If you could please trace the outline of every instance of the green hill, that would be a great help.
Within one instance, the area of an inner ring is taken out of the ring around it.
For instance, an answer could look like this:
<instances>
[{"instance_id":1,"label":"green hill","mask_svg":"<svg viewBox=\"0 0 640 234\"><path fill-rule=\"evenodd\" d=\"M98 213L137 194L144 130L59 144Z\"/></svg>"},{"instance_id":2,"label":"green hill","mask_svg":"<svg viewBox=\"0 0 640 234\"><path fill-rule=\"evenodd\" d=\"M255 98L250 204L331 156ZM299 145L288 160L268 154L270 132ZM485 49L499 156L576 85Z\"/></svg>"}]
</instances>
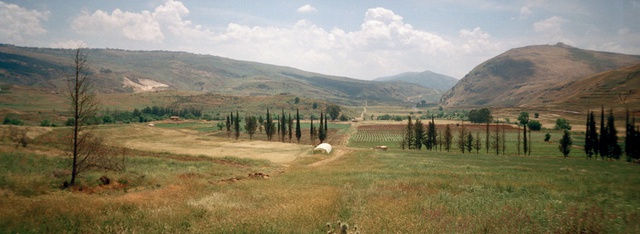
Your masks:
<instances>
[{"instance_id":1,"label":"green hill","mask_svg":"<svg viewBox=\"0 0 640 234\"><path fill-rule=\"evenodd\" d=\"M329 101L346 105L359 104L366 99L371 103L393 103L416 102L416 98L437 94L436 90L401 82L373 82L308 72L293 68L231 59L208 55L203 55L181 52L153 51L129 51L113 49L86 49L91 67L90 73L96 78L98 91L104 93L126 93L161 90L198 91L216 94L229 94L243 96L265 96L283 94L289 94ZM0 79L3 83L39 87L60 91L66 87L64 81L64 71L71 69L71 50L60 49L19 47L10 45L0 45Z\"/></svg>"},{"instance_id":2,"label":"green hill","mask_svg":"<svg viewBox=\"0 0 640 234\"><path fill-rule=\"evenodd\" d=\"M602 103L619 103L617 95L597 95L593 91L586 92L578 87L587 87L596 83L583 81L596 74L634 65L640 64L640 56L585 50L568 46L559 43L553 46L549 45L530 46L512 49L489 60L477 66L471 71L452 88L442 96L441 105L451 108L465 108L486 107L503 108L507 107L528 108L545 108L552 105L559 108L584 109L598 107ZM627 89L638 90L638 86L632 86L626 74L619 74L626 79L597 78L598 86L604 87L608 90ZM590 96L591 101L581 106L577 106L564 96L575 95ZM584 86L575 86L579 84L587 84Z\"/></svg>"}]
</instances>

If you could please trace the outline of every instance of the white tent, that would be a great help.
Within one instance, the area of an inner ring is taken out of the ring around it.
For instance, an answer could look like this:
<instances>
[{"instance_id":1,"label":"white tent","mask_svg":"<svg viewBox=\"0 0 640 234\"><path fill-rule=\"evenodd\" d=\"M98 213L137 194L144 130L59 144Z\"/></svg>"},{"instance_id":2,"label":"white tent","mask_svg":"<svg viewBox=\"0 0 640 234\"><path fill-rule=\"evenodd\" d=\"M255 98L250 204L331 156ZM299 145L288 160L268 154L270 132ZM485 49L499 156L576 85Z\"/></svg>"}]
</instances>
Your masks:
<instances>
[{"instance_id":1,"label":"white tent","mask_svg":"<svg viewBox=\"0 0 640 234\"><path fill-rule=\"evenodd\" d=\"M320 144L314 148L313 152L315 153L318 152L328 154L331 152L332 148L332 146L330 144L326 143L322 143Z\"/></svg>"}]
</instances>

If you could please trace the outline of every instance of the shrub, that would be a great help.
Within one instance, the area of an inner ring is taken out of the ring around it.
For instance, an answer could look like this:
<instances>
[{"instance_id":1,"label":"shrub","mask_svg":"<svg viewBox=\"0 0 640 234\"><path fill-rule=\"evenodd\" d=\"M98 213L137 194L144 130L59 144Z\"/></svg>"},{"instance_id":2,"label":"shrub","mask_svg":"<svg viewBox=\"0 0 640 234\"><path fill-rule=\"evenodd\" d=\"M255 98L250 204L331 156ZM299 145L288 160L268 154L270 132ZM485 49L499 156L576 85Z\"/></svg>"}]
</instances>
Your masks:
<instances>
[{"instance_id":1,"label":"shrub","mask_svg":"<svg viewBox=\"0 0 640 234\"><path fill-rule=\"evenodd\" d=\"M556 120L556 124L554 128L557 130L571 130L572 127L571 126L567 120L563 118L559 118Z\"/></svg>"},{"instance_id":2,"label":"shrub","mask_svg":"<svg viewBox=\"0 0 640 234\"><path fill-rule=\"evenodd\" d=\"M551 136L550 133L546 133L545 136L544 140L545 142L549 142Z\"/></svg>"},{"instance_id":3,"label":"shrub","mask_svg":"<svg viewBox=\"0 0 640 234\"><path fill-rule=\"evenodd\" d=\"M529 130L537 131L541 129L541 124L540 122L535 120L531 120L530 122L529 120L528 127L531 129Z\"/></svg>"}]
</instances>

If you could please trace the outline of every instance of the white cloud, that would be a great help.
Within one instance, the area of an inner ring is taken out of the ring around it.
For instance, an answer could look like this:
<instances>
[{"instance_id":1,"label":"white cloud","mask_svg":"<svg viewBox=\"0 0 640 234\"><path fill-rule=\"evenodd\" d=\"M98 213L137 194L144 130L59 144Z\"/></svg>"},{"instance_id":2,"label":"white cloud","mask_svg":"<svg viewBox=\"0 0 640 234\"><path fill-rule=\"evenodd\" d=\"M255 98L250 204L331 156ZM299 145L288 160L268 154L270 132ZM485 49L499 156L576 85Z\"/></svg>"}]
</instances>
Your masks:
<instances>
[{"instance_id":1,"label":"white cloud","mask_svg":"<svg viewBox=\"0 0 640 234\"><path fill-rule=\"evenodd\" d=\"M558 16L553 16L551 17L546 19L535 23L533 25L534 30L539 33L551 35L557 35L562 34L562 25L567 21L563 18Z\"/></svg>"},{"instance_id":2,"label":"white cloud","mask_svg":"<svg viewBox=\"0 0 640 234\"><path fill-rule=\"evenodd\" d=\"M66 41L62 41L51 43L49 46L53 48L76 49L74 48L83 48L87 47L87 44L81 40L68 40Z\"/></svg>"},{"instance_id":3,"label":"white cloud","mask_svg":"<svg viewBox=\"0 0 640 234\"><path fill-rule=\"evenodd\" d=\"M164 37L158 22L154 17L152 13L148 11L144 11L140 13L124 12L120 9L116 9L110 14L99 9L91 14L84 12L72 22L72 29L78 33L88 35L94 35L99 34L105 36L109 36L113 35L123 37L129 40L151 42L161 42Z\"/></svg>"},{"instance_id":4,"label":"white cloud","mask_svg":"<svg viewBox=\"0 0 640 234\"><path fill-rule=\"evenodd\" d=\"M309 71L367 79L409 71L422 71L427 69L459 77L463 75L489 54L494 55L500 52L497 44L493 42L490 34L478 28L471 30L461 30L458 37L447 38L428 31L416 29L410 24L404 22L403 17L386 8L373 8L366 11L359 29L348 31L338 28L326 29L306 20L301 20L287 26L256 26L230 22L227 27L215 32L209 30L188 20L189 9L179 1L168 0L151 11L127 12L117 9L110 13L98 10L90 14L85 12L72 21L72 28L77 32L84 35L83 40L98 44L102 47L109 47L137 49L141 48L175 50L218 55L233 58L294 67ZM59 41L56 46L70 46ZM472 56L451 56L454 54L464 54Z\"/></svg>"},{"instance_id":5,"label":"white cloud","mask_svg":"<svg viewBox=\"0 0 640 234\"><path fill-rule=\"evenodd\" d=\"M72 24L72 28L75 32L86 35L97 34L107 36L112 35L134 41L160 43L164 42L168 37L175 36L184 37L187 41L194 37L202 37L212 32L202 29L201 25L193 25L191 21L182 19L190 13L181 1L167 0L164 4L159 6L152 12L148 11L134 12L125 12L117 8L111 13L98 10L91 14L84 12L73 20Z\"/></svg>"},{"instance_id":6,"label":"white cloud","mask_svg":"<svg viewBox=\"0 0 640 234\"><path fill-rule=\"evenodd\" d=\"M544 0L527 0L524 5L520 8L520 18L523 18L521 19L527 18L534 14L534 9L542 6L545 4Z\"/></svg>"},{"instance_id":7,"label":"white cloud","mask_svg":"<svg viewBox=\"0 0 640 234\"><path fill-rule=\"evenodd\" d=\"M29 36L33 36L46 34L47 30L43 27L42 22L47 20L49 18L50 12L44 11L29 10L14 4L0 2L0 41L12 43L24 43Z\"/></svg>"},{"instance_id":8,"label":"white cloud","mask_svg":"<svg viewBox=\"0 0 640 234\"><path fill-rule=\"evenodd\" d=\"M229 24L225 31L219 33L206 45L208 52L228 57L296 67L305 70L368 79L408 71L421 71L429 69L457 76L461 76L468 71L467 62L450 56L458 52L476 53L497 48L492 44L490 35L478 28L471 31L461 31L461 36L452 41L433 33L416 29L411 25L403 22L403 17L386 8L372 8L367 11L360 29L348 32L338 28L327 30L303 19L288 27L269 27L242 25L233 23Z\"/></svg>"},{"instance_id":9,"label":"white cloud","mask_svg":"<svg viewBox=\"0 0 640 234\"><path fill-rule=\"evenodd\" d=\"M305 5L300 7L296 10L296 12L301 13L313 13L317 12L317 9L312 6L308 4Z\"/></svg>"}]
</instances>

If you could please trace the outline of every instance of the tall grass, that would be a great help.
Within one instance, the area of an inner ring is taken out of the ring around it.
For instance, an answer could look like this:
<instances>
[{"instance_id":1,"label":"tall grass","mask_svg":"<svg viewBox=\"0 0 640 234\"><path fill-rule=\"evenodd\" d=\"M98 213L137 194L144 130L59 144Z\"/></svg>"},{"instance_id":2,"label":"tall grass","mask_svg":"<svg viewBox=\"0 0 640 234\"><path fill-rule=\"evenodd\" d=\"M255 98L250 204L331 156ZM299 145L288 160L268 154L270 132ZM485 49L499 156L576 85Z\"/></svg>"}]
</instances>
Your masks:
<instances>
[{"instance_id":1,"label":"tall grass","mask_svg":"<svg viewBox=\"0 0 640 234\"><path fill-rule=\"evenodd\" d=\"M332 162L316 167L305 166L322 157L300 158L281 174L279 166L230 158L223 162L194 158L178 160L162 155L155 157L129 157L126 172L111 172L109 176L123 183L128 183L126 187L113 188L90 185L89 175L84 177L89 188L98 188L96 192L59 190L51 187L40 193L24 193L14 187L3 185L0 202L0 226L3 232L52 232L56 233L77 232L266 233L326 233L326 223L340 220L352 226L357 225L361 233L520 233L524 232L541 233L640 233L640 175L636 164L544 156L526 157L465 154L440 152L391 150L383 152L361 149L345 155ZM27 176L58 169L51 161L57 158L28 154L2 153L1 167L5 169L19 165L7 172L0 172L4 176L10 173ZM247 179L246 172L263 171L273 175L270 179ZM237 182L223 182L219 180L230 177L246 177ZM33 178L36 182L48 176ZM27 169L28 165L38 169Z\"/></svg>"}]
</instances>

